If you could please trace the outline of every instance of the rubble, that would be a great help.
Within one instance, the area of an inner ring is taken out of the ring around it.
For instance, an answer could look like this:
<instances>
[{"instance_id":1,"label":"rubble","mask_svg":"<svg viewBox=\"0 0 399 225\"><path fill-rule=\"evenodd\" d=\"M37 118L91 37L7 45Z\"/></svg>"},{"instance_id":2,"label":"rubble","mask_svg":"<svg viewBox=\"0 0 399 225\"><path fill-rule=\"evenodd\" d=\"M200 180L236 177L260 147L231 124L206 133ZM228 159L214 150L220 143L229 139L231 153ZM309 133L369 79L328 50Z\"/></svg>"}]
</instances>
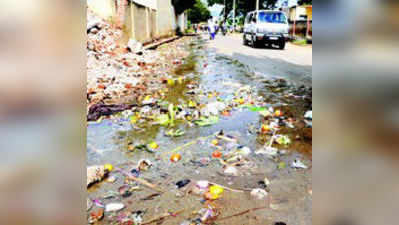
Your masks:
<instances>
[{"instance_id":1,"label":"rubble","mask_svg":"<svg viewBox=\"0 0 399 225\"><path fill-rule=\"evenodd\" d=\"M148 104L149 100L143 101L144 96L152 95L162 88L162 79L169 76L168 72L173 71L178 65L174 63L177 60L182 61L189 53L179 46L179 41L167 44L172 46L164 51L159 51L143 50L142 44L132 39L125 43L123 41L123 31L107 21L101 19L88 8L87 43L87 103L88 107L87 112L89 121L95 121L102 116L108 116L129 109L134 105L141 104ZM135 102L135 104L125 104L130 102ZM134 53L140 51L140 55Z\"/></svg>"},{"instance_id":2,"label":"rubble","mask_svg":"<svg viewBox=\"0 0 399 225\"><path fill-rule=\"evenodd\" d=\"M107 164L103 166L91 166L87 168L87 186L88 186L96 182L100 181L112 170L112 166L109 164Z\"/></svg>"},{"instance_id":3,"label":"rubble","mask_svg":"<svg viewBox=\"0 0 399 225\"><path fill-rule=\"evenodd\" d=\"M268 193L263 189L257 188L258 189L254 189L250 192L251 196L259 200L264 199L266 196L267 198Z\"/></svg>"},{"instance_id":4,"label":"rubble","mask_svg":"<svg viewBox=\"0 0 399 225\"><path fill-rule=\"evenodd\" d=\"M129 43L128 41L127 46L131 52L136 53L142 51L143 45L139 42L133 39L129 39Z\"/></svg>"}]
</instances>

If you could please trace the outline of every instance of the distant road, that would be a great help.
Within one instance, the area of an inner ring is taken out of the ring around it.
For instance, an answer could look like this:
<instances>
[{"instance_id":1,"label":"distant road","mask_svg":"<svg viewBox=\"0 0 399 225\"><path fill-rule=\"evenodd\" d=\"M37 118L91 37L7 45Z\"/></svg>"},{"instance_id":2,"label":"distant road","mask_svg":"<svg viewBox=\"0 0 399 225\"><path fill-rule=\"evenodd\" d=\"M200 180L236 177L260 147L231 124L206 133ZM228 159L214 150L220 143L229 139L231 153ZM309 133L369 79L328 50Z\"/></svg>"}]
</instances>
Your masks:
<instances>
[{"instance_id":1,"label":"distant road","mask_svg":"<svg viewBox=\"0 0 399 225\"><path fill-rule=\"evenodd\" d=\"M217 53L229 56L249 66L254 71L264 74L265 77L281 77L300 85L301 84L308 86L312 86L312 46L299 46L289 43L287 43L285 50L280 50L276 48L267 48L267 47L256 49L242 44L242 35L235 34L226 36L217 35L215 40L209 42L208 46L214 49Z\"/></svg>"}]
</instances>

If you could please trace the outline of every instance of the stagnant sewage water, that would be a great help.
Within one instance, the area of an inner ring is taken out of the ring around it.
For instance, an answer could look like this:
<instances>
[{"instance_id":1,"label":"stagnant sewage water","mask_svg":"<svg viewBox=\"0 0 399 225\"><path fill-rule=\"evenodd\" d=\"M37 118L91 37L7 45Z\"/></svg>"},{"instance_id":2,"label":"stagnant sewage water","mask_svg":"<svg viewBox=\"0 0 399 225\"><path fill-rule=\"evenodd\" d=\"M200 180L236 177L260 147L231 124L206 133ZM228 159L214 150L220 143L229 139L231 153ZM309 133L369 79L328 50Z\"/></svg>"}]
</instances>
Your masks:
<instances>
[{"instance_id":1,"label":"stagnant sewage water","mask_svg":"<svg viewBox=\"0 0 399 225\"><path fill-rule=\"evenodd\" d=\"M258 200L251 197L249 191L239 192L225 191L220 199L214 202L221 217L232 215L253 208L267 206L267 208L243 215L215 222L220 225L271 224L277 221L283 221L287 224L311 224L311 183L311 154L312 150L311 137L311 128L306 128L302 120L306 111L311 109L311 100L305 98L288 96L291 93L298 92L298 87L287 85L274 85L273 81L266 80L250 70L239 62L218 54L207 47L206 41L198 37L193 39L192 43L186 47L190 50L191 54L175 72L174 77L184 77L184 81L175 84L166 97L167 101L176 105L185 103L194 97L200 103L205 104L216 100L205 95L188 95L188 85L197 81L201 93L219 93L218 98L227 100L241 87L248 85L255 96L262 96L267 106L281 109L285 116L295 118L295 128L283 128L278 132L289 136L292 142L289 146L273 146L287 150L286 154L279 156L277 160L270 159L265 155L257 155L253 152L262 147L269 137L256 133L262 122L261 114L244 108L234 108L230 116L221 116L217 124L204 127L192 126L184 122L177 122L176 127L185 131L185 135L178 137L167 137L163 134L168 128L159 125L141 124L141 129L134 128L128 119L105 119L97 123L90 123L87 128L87 162L88 166L110 163L129 172L142 159L149 159L154 165L147 171L143 172L140 176L165 190L163 194L144 200L145 196L150 196L156 192L143 186L129 196L121 197L117 191L125 182L124 176L118 172L111 173L118 179L113 183L101 182L88 188L88 197L93 200L100 199L102 203L121 202L127 207L121 212L145 212L142 220L147 221L164 213L184 210L180 215L166 218L162 224L180 224L186 220L196 218L192 213L205 207L201 196L186 195L176 188L176 182L186 179L195 180L206 180L235 189L248 190L260 187L260 182L267 177L271 182L268 188L269 194L266 199ZM210 142L215 138L204 139L197 141L199 137L208 137L222 130L237 139L239 145L248 147L253 151L248 157L250 166L239 168L239 176L228 176L223 173L222 165L219 160L212 158L212 152L218 149ZM127 146L148 143L153 141L160 145L155 154L145 151L129 151ZM169 151L192 141L195 143L179 151L182 157L181 161L174 163L169 160L170 156ZM105 213L105 218L97 223L102 224L117 224L121 213ZM301 159L310 169L294 169L289 166L294 159ZM285 166L281 166L283 161Z\"/></svg>"}]
</instances>

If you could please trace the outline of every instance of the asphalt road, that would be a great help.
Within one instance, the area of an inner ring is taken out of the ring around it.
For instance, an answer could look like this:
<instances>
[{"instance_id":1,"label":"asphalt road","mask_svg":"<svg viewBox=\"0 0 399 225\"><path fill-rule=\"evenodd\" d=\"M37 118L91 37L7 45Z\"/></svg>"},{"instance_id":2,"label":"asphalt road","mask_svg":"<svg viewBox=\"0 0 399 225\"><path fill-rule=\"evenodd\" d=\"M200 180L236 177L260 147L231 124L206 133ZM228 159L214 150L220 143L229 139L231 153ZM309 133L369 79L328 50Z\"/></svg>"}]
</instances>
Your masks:
<instances>
[{"instance_id":1,"label":"asphalt road","mask_svg":"<svg viewBox=\"0 0 399 225\"><path fill-rule=\"evenodd\" d=\"M312 46L300 46L289 43L287 43L285 50L280 50L276 48L262 47L264 48L253 48L249 46L244 46L242 43L242 35L235 34L226 36L217 35L216 39L212 41L209 41L208 46L216 51L216 53L228 56L240 61L241 63L245 64L258 74L267 77L282 77L299 85L312 86Z\"/></svg>"}]
</instances>

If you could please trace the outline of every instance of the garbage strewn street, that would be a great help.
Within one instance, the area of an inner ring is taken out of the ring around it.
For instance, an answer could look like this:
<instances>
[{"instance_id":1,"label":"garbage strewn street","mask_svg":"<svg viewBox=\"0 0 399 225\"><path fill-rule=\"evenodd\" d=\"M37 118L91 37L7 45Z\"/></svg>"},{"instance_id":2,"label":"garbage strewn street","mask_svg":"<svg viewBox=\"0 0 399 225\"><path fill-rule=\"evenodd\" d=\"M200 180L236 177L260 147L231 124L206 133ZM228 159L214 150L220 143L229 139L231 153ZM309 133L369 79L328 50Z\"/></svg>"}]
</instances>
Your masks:
<instances>
[{"instance_id":1,"label":"garbage strewn street","mask_svg":"<svg viewBox=\"0 0 399 225\"><path fill-rule=\"evenodd\" d=\"M120 34L108 24L100 21L89 31L88 48L88 101L87 150L88 177L87 220L89 224L227 224L311 224L312 175L312 87L299 86L284 79L266 79L238 61L216 53L208 44L206 38L199 36L181 38L173 42L160 46L155 50L143 50L141 54L132 53L122 45L118 46L112 36Z\"/></svg>"}]
</instances>

